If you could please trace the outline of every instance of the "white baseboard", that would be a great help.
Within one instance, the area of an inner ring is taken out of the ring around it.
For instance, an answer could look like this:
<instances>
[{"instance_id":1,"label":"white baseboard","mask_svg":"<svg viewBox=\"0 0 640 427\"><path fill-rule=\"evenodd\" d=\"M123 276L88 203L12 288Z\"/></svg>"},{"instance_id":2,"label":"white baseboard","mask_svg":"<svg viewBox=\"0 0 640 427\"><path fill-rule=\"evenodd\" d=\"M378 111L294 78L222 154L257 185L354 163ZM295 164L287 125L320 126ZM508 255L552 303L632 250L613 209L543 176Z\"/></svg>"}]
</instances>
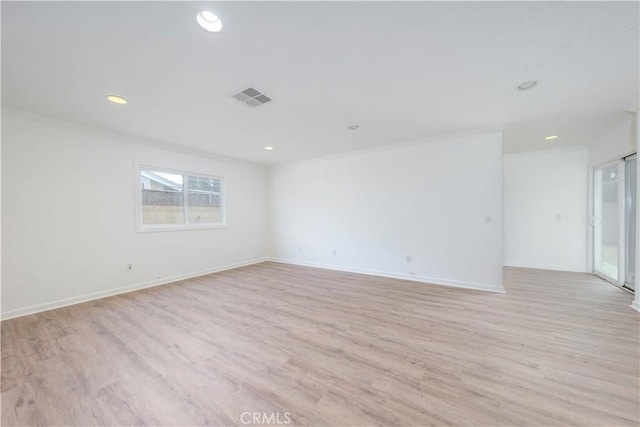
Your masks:
<instances>
[{"instance_id":1,"label":"white baseboard","mask_svg":"<svg viewBox=\"0 0 640 427\"><path fill-rule=\"evenodd\" d=\"M274 262L286 264L296 265L347 272L361 274L398 279L438 285L500 293L506 293L502 285L495 285L480 283L460 281L445 279L411 275L356 268L350 268L317 263L312 263L286 259L269 257L268 260Z\"/></svg>"},{"instance_id":2,"label":"white baseboard","mask_svg":"<svg viewBox=\"0 0 640 427\"><path fill-rule=\"evenodd\" d=\"M117 288L83 295L51 302L3 312L0 316L1 320L5 320L55 309L86 302L112 296L118 295L143 289L167 284L179 281L223 271L260 263L267 261L268 257L261 258L214 268L180 275L172 276Z\"/></svg>"},{"instance_id":3,"label":"white baseboard","mask_svg":"<svg viewBox=\"0 0 640 427\"><path fill-rule=\"evenodd\" d=\"M524 264L511 263L503 265L505 267L524 268L545 270L565 272L588 273L586 269L562 268L558 267L540 266L541 265Z\"/></svg>"},{"instance_id":4,"label":"white baseboard","mask_svg":"<svg viewBox=\"0 0 640 427\"><path fill-rule=\"evenodd\" d=\"M634 299L634 300L630 306L639 312L640 312L640 301L638 299Z\"/></svg>"}]
</instances>

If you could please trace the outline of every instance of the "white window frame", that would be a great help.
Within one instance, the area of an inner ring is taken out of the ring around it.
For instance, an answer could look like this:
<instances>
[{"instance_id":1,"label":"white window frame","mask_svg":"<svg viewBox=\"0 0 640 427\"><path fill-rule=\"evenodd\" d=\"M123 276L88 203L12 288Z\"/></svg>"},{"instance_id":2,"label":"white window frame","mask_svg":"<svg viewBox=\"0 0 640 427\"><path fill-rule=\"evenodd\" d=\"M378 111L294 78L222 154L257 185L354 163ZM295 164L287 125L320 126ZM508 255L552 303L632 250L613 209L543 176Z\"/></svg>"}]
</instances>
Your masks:
<instances>
[{"instance_id":1,"label":"white window frame","mask_svg":"<svg viewBox=\"0 0 640 427\"><path fill-rule=\"evenodd\" d=\"M193 172L182 170L136 163L135 172L135 187L136 221L136 232L140 233L151 232L174 231L227 228L226 219L226 199L225 182L224 177L205 173ZM177 224L144 224L143 220L141 172L145 170L154 171L179 175L183 176L184 205L185 223ZM220 204L221 222L217 223L189 223L189 209L187 196L188 192L188 176L216 179L220 181Z\"/></svg>"}]
</instances>

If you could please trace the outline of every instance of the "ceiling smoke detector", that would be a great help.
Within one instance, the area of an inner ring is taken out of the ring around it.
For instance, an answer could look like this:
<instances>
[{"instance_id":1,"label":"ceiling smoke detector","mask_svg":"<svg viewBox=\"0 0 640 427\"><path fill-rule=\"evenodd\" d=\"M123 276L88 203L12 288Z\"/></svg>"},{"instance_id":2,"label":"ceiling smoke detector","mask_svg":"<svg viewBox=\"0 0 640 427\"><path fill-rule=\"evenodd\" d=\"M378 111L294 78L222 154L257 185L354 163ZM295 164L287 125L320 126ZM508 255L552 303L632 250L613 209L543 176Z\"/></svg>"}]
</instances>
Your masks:
<instances>
[{"instance_id":1,"label":"ceiling smoke detector","mask_svg":"<svg viewBox=\"0 0 640 427\"><path fill-rule=\"evenodd\" d=\"M253 87L248 87L248 88L231 96L238 101L244 103L250 107L257 107L272 101L272 98L269 97Z\"/></svg>"}]
</instances>

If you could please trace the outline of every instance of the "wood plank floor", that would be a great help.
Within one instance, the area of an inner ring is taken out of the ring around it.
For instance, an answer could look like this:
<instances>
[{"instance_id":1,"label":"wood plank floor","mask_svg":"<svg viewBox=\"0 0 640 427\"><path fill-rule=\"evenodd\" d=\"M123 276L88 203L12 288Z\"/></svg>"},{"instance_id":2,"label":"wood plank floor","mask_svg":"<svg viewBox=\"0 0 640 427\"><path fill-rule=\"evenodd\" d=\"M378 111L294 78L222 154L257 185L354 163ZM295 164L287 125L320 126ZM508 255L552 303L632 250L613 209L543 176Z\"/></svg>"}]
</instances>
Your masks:
<instances>
[{"instance_id":1,"label":"wood plank floor","mask_svg":"<svg viewBox=\"0 0 640 427\"><path fill-rule=\"evenodd\" d=\"M272 263L265 263L2 322L2 372L1 393L2 425L241 425L252 418L244 412L273 414L279 418L257 420L319 426L420 425L538 426L567 425L611 426L639 424L639 314L629 307L633 296L586 274L509 268L504 271L507 294L485 293L361 275Z\"/></svg>"}]
</instances>

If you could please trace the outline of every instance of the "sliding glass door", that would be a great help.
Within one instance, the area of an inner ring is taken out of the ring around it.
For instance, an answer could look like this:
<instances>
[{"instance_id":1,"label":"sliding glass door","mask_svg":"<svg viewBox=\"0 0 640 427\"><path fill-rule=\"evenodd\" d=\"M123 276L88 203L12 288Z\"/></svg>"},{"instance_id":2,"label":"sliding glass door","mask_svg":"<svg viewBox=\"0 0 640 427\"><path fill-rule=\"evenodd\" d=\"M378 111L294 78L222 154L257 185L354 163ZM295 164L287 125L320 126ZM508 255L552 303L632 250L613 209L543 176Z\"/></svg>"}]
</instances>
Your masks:
<instances>
[{"instance_id":1,"label":"sliding glass door","mask_svg":"<svg viewBox=\"0 0 640 427\"><path fill-rule=\"evenodd\" d=\"M620 163L616 162L594 170L594 271L616 283L619 279L620 255L620 218L619 175Z\"/></svg>"},{"instance_id":2,"label":"sliding glass door","mask_svg":"<svg viewBox=\"0 0 640 427\"><path fill-rule=\"evenodd\" d=\"M626 273L625 275L624 286L635 291L636 246L636 220L637 198L637 157L634 155L625 159L625 235L626 239L625 256Z\"/></svg>"},{"instance_id":3,"label":"sliding glass door","mask_svg":"<svg viewBox=\"0 0 640 427\"><path fill-rule=\"evenodd\" d=\"M603 166L594 170L594 214L593 218L594 266L594 272L616 285L635 290L636 246L637 174L637 163L636 154Z\"/></svg>"}]
</instances>

